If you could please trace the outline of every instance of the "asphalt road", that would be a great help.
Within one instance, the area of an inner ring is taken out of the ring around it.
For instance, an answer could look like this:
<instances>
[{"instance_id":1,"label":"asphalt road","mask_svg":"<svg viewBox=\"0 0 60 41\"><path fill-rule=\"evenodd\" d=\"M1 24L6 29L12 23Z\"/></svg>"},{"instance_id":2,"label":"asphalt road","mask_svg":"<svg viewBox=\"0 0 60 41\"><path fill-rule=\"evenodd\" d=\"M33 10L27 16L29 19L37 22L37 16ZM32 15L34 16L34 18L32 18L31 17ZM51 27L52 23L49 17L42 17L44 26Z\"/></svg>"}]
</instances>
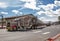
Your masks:
<instances>
[{"instance_id":1,"label":"asphalt road","mask_svg":"<svg viewBox=\"0 0 60 41\"><path fill-rule=\"evenodd\" d=\"M60 34L60 25L55 25L53 26L47 27L43 29L32 30L28 31L21 31L11 32L7 32L6 29L0 29L0 41L45 41L45 40L58 34L59 32Z\"/></svg>"}]
</instances>

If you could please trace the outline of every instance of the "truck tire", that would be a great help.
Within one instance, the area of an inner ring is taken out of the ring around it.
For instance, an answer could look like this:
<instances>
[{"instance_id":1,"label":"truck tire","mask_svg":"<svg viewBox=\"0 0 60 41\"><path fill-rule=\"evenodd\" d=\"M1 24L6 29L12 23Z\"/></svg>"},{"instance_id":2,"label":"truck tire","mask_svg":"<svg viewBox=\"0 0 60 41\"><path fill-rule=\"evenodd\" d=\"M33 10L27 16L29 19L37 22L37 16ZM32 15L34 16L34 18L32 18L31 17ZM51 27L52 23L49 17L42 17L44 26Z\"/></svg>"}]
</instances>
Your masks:
<instances>
[{"instance_id":1,"label":"truck tire","mask_svg":"<svg viewBox=\"0 0 60 41\"><path fill-rule=\"evenodd\" d=\"M23 26L22 25L22 30L25 31L27 30L27 28Z\"/></svg>"}]
</instances>

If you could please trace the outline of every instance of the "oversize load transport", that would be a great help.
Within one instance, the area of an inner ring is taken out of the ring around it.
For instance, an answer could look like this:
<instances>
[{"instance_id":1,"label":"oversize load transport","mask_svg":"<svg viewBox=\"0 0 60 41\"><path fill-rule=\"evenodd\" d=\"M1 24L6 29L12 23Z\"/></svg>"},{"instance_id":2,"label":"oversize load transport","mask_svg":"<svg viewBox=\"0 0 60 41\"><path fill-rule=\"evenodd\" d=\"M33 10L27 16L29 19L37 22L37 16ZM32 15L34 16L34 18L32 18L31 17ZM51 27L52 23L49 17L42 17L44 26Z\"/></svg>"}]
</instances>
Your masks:
<instances>
[{"instance_id":1,"label":"oversize load transport","mask_svg":"<svg viewBox=\"0 0 60 41\"><path fill-rule=\"evenodd\" d=\"M30 14L28 15L20 16L18 19L16 16L16 18L8 20L7 23L7 30L10 31L14 31L21 30L25 30L36 29L39 24L40 23L36 20L38 20L37 17L34 16Z\"/></svg>"}]
</instances>

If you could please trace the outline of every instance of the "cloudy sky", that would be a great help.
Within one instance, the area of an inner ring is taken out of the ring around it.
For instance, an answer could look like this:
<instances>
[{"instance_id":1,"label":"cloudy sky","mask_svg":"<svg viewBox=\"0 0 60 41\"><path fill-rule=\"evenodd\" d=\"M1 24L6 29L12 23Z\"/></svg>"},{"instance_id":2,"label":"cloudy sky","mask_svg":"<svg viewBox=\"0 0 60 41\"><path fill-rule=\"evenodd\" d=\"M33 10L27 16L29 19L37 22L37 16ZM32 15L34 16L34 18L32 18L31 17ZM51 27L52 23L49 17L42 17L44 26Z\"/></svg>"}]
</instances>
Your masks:
<instances>
[{"instance_id":1,"label":"cloudy sky","mask_svg":"<svg viewBox=\"0 0 60 41\"><path fill-rule=\"evenodd\" d=\"M6 17L16 16L20 16L28 14L34 14L32 15L39 17L37 18L43 21L58 21L57 17L60 16L60 0L0 0L0 14L3 14L5 18Z\"/></svg>"}]
</instances>

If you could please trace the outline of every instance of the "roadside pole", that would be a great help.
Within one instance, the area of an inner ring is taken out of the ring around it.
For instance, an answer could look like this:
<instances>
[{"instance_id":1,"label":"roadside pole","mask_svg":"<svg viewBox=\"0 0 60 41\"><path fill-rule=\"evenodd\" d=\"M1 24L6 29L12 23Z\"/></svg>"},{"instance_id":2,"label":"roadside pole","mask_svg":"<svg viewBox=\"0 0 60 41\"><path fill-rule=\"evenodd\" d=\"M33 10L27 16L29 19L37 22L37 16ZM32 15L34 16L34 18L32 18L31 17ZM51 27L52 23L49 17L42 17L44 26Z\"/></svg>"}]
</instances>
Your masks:
<instances>
[{"instance_id":1,"label":"roadside pole","mask_svg":"<svg viewBox=\"0 0 60 41\"><path fill-rule=\"evenodd\" d=\"M2 29L3 27L3 14L2 16Z\"/></svg>"},{"instance_id":2,"label":"roadside pole","mask_svg":"<svg viewBox=\"0 0 60 41\"><path fill-rule=\"evenodd\" d=\"M3 15L1 13L0 17L1 15L1 22L2 22L1 26L3 29Z\"/></svg>"}]
</instances>

